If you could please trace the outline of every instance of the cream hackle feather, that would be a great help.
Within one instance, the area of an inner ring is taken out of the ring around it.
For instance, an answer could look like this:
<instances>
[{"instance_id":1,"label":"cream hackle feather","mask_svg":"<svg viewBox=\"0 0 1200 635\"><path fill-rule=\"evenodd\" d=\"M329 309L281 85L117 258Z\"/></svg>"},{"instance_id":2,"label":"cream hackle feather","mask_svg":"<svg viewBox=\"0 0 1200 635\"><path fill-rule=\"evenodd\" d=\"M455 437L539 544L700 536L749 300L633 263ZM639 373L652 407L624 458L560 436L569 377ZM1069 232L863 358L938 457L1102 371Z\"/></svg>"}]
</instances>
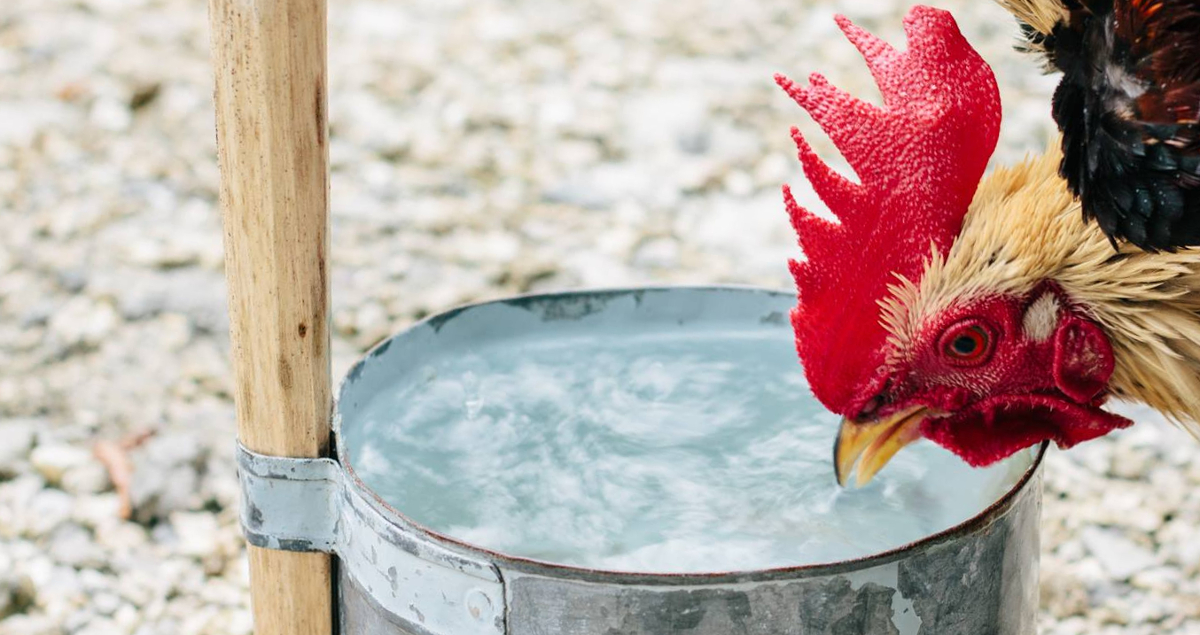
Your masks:
<instances>
[{"instance_id":1,"label":"cream hackle feather","mask_svg":"<svg viewBox=\"0 0 1200 635\"><path fill-rule=\"evenodd\" d=\"M1061 0L996 0L999 4L1012 13L1019 19L1044 35L1049 35L1056 24L1067 18L1067 12Z\"/></svg>"},{"instance_id":2,"label":"cream hackle feather","mask_svg":"<svg viewBox=\"0 0 1200 635\"><path fill-rule=\"evenodd\" d=\"M892 350L902 357L924 321L953 304L992 294L1026 295L1044 280L1056 281L1071 301L1105 329L1115 350L1116 368L1109 387L1116 396L1145 403L1177 421L1200 439L1200 320L1200 250L1183 250L1173 253L1147 253L1125 244L1116 251L1094 222L1084 224L1078 202L1071 196L1057 171L1061 155L1056 141L1045 156L1029 158L1017 165L992 171L979 185L960 234L947 255L933 253L919 284L899 280L883 303L884 322L891 335Z\"/></svg>"}]
</instances>

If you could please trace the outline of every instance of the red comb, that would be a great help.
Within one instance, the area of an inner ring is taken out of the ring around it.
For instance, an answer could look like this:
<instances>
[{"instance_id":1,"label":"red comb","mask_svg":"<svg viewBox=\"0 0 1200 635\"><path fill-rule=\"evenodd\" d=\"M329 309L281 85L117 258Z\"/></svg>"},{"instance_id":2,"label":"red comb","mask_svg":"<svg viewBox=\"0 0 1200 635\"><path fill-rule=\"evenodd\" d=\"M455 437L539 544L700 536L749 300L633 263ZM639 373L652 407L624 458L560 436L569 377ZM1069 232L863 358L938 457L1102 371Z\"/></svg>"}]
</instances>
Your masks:
<instances>
[{"instance_id":1,"label":"red comb","mask_svg":"<svg viewBox=\"0 0 1200 635\"><path fill-rule=\"evenodd\" d=\"M861 393L866 383L877 379L885 358L886 332L880 321L880 305L899 276L917 282L934 246L944 255L959 232L972 197L997 142L1001 114L998 89L991 69L963 38L952 16L944 11L918 5L903 20L909 48L900 52L839 15L836 19L843 32L862 53L883 96L883 108L859 100L830 85L821 75L813 74L806 89L779 75L775 81L818 122L849 162L862 184L843 178L820 160L797 130L792 131L807 178L841 223L827 221L800 207L785 185L785 202L807 260L790 264L799 292L799 303L792 315L798 351L814 394L832 411L845 414L873 395Z\"/></svg>"}]
</instances>

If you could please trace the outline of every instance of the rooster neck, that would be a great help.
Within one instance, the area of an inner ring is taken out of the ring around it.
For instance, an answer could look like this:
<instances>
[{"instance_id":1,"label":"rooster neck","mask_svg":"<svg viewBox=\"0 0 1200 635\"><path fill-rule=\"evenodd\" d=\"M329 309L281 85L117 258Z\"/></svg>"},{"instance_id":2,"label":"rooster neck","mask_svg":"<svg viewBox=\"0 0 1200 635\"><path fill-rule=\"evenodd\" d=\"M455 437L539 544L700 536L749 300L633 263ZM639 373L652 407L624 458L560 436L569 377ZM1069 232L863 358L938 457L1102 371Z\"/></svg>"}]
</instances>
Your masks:
<instances>
[{"instance_id":1,"label":"rooster neck","mask_svg":"<svg viewBox=\"0 0 1200 635\"><path fill-rule=\"evenodd\" d=\"M1187 425L1194 435L1200 428L1200 356L1200 252L1195 250L1149 253L1125 244L1115 249L1095 223L1084 223L1079 206L1056 170L1062 155L1055 149L1045 155L1028 159L1013 167L997 169L981 180L960 234L947 254L934 253L921 279L914 283L902 281L884 303L884 318L894 349L903 350L925 319L954 304L988 295L1024 296L1048 281L1057 285L1078 310L1100 325L1109 336L1116 356L1116 368L1109 387L1114 395L1146 404Z\"/></svg>"}]
</instances>

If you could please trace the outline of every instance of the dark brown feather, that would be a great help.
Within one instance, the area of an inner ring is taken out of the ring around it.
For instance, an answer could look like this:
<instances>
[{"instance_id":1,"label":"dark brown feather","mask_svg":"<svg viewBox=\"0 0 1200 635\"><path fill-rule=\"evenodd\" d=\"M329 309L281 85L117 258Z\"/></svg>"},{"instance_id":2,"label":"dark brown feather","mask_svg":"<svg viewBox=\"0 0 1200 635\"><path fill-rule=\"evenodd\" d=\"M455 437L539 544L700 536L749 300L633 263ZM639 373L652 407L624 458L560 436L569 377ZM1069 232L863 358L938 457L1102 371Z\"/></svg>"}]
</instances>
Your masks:
<instances>
[{"instance_id":1,"label":"dark brown feather","mask_svg":"<svg viewBox=\"0 0 1200 635\"><path fill-rule=\"evenodd\" d=\"M1127 0L1114 3L1114 38L1128 44L1130 61L1135 64L1134 72L1146 85L1147 91L1136 100L1139 119L1144 122L1166 124L1196 122L1200 113L1200 2L1193 1L1141 0Z\"/></svg>"},{"instance_id":2,"label":"dark brown feather","mask_svg":"<svg viewBox=\"0 0 1200 635\"><path fill-rule=\"evenodd\" d=\"M1113 241L1125 239L1147 250L1167 250L1200 244L1200 0L1063 0L1065 18L1047 34L1023 25L1031 49L1044 52L1051 68L1065 73L1052 103L1054 117L1063 133L1064 159L1060 171L1081 201L1085 217L1096 220Z\"/></svg>"}]
</instances>

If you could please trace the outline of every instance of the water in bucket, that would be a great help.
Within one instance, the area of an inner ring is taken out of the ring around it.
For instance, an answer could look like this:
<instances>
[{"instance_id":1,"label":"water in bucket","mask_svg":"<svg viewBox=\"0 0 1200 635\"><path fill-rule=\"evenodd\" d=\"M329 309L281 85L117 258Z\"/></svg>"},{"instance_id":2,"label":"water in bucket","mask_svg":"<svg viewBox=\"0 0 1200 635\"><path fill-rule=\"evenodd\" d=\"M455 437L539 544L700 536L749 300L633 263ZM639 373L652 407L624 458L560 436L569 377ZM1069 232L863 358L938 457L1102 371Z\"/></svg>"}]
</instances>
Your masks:
<instances>
[{"instance_id":1,"label":"water in bucket","mask_svg":"<svg viewBox=\"0 0 1200 635\"><path fill-rule=\"evenodd\" d=\"M580 333L555 337L518 336L440 350L437 356L415 360L405 381L361 404L361 423L346 438L351 463L366 485L411 519L440 533L508 555L603 569L667 573L749 570L829 562L864 556L897 547L958 524L983 510L1017 481L1033 460L1027 451L988 469L973 469L927 441L901 451L864 490L841 490L834 481L830 450L839 419L824 410L808 391L786 328L718 324L702 330L655 329L617 335Z\"/></svg>"}]
</instances>

